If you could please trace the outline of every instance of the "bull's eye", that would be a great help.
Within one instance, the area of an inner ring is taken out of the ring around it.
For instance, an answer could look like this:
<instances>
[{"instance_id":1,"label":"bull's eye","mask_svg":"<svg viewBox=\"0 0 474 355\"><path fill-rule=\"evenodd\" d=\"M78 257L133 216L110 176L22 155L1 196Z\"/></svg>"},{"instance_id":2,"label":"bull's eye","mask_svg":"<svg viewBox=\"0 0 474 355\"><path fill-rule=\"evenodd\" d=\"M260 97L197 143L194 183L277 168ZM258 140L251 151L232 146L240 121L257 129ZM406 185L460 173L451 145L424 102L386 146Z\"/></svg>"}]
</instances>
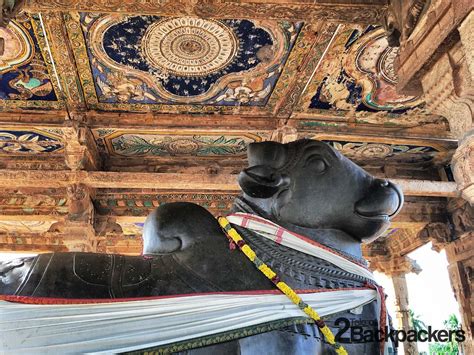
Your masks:
<instances>
[{"instance_id":1,"label":"bull's eye","mask_svg":"<svg viewBox=\"0 0 474 355\"><path fill-rule=\"evenodd\" d=\"M312 156L307 159L305 163L305 167L309 168L312 171L316 173L320 173L324 172L327 168L327 165L325 161L319 156Z\"/></svg>"}]
</instances>

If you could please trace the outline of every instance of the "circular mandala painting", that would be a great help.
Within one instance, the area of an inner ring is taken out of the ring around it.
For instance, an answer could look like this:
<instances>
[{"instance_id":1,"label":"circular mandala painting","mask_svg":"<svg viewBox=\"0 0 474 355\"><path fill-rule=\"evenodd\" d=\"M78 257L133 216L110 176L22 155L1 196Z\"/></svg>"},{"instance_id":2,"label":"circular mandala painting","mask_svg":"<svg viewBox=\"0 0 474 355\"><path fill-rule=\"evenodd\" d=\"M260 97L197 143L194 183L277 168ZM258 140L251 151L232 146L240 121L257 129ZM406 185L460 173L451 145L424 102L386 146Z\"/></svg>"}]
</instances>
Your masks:
<instances>
[{"instance_id":1,"label":"circular mandala painting","mask_svg":"<svg viewBox=\"0 0 474 355\"><path fill-rule=\"evenodd\" d=\"M233 61L238 49L238 42L232 30L222 23L217 21L183 17L162 20L154 23L148 28L142 41L142 47L145 57L151 64L164 72L180 76L200 76L209 74L220 70Z\"/></svg>"}]
</instances>

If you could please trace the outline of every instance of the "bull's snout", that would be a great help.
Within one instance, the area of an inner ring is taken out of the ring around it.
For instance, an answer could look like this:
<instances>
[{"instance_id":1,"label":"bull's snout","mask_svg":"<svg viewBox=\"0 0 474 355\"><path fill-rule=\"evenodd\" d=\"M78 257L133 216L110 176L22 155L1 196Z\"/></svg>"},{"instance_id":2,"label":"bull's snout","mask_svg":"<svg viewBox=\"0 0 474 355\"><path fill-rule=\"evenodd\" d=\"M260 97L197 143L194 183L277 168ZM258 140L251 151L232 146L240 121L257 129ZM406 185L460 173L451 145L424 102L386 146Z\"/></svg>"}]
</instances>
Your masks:
<instances>
[{"instance_id":1,"label":"bull's snout","mask_svg":"<svg viewBox=\"0 0 474 355\"><path fill-rule=\"evenodd\" d=\"M372 184L366 196L355 204L355 209L356 213L364 217L391 217L397 214L401 208L403 203L403 195L400 189L395 185L387 180L375 179Z\"/></svg>"}]
</instances>

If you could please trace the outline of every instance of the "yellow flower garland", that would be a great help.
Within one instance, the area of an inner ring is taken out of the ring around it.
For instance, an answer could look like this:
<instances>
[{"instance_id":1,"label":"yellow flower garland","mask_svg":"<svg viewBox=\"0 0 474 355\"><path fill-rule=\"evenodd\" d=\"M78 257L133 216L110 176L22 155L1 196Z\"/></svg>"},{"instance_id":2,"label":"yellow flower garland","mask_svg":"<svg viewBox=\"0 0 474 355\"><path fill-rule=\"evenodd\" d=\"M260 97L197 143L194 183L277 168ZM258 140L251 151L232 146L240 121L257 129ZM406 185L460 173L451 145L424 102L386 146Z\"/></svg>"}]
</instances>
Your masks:
<instances>
[{"instance_id":1,"label":"yellow flower garland","mask_svg":"<svg viewBox=\"0 0 474 355\"><path fill-rule=\"evenodd\" d=\"M313 319L328 343L333 346L337 354L344 355L348 354L342 345L336 342L333 333L320 317L316 311L303 301L295 291L284 282L280 280L276 273L267 265L260 260L251 248L242 238L237 231L233 228L225 217L219 217L218 219L219 223L229 238L237 245L250 261L252 261L261 272L276 285L277 288L281 291L296 305L306 314Z\"/></svg>"}]
</instances>

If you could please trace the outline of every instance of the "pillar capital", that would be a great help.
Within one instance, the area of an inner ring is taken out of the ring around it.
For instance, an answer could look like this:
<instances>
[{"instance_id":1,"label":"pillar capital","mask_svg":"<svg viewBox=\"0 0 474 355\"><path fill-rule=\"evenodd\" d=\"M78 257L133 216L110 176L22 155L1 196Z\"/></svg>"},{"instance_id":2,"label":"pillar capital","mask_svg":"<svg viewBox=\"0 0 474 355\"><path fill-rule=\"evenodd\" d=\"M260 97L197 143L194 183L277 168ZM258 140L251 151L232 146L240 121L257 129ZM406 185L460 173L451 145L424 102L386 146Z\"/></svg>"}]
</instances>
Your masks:
<instances>
[{"instance_id":1,"label":"pillar capital","mask_svg":"<svg viewBox=\"0 0 474 355\"><path fill-rule=\"evenodd\" d=\"M418 237L427 243L427 242L431 241L432 245L432 249L439 252L447 246L451 242L453 238L451 225L447 223L436 222L434 223L428 223L422 230L418 232Z\"/></svg>"},{"instance_id":2,"label":"pillar capital","mask_svg":"<svg viewBox=\"0 0 474 355\"><path fill-rule=\"evenodd\" d=\"M454 177L457 184L457 187L460 192L463 199L464 199L474 206L474 129L468 132L460 142L458 147L452 159L452 164L451 162Z\"/></svg>"},{"instance_id":3,"label":"pillar capital","mask_svg":"<svg viewBox=\"0 0 474 355\"><path fill-rule=\"evenodd\" d=\"M370 269L376 271L383 273L391 277L397 276L404 275L408 273L413 272L417 274L422 271L421 267L416 263L416 261L406 256L393 256L381 255L379 256L371 257L369 260L370 265Z\"/></svg>"}]
</instances>

